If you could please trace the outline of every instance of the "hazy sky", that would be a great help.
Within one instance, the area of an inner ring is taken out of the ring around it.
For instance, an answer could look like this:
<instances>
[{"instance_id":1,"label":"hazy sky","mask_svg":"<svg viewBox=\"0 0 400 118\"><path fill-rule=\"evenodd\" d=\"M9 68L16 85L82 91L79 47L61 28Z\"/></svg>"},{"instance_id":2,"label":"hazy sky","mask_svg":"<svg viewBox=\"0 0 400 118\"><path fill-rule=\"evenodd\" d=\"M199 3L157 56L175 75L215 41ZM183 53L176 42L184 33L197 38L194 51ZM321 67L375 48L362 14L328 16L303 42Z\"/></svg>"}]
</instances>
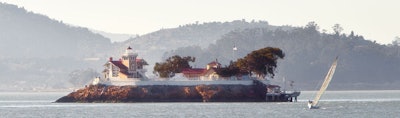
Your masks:
<instances>
[{"instance_id":1,"label":"hazy sky","mask_svg":"<svg viewBox=\"0 0 400 118\"><path fill-rule=\"evenodd\" d=\"M348 33L353 30L356 34L363 35L366 39L374 40L382 44L387 44L392 42L396 36L400 36L400 0L299 0L157 0L73 0L0 0L2 2L13 4L23 7L29 11L46 15L53 19L60 20L66 23L114 33L145 34L164 28L171 28L190 23L219 21L223 22L244 19L248 21L255 20L264 20L273 25L281 25L304 26L310 21L314 21L320 26L320 30L325 29L329 32L332 32L332 26L337 23L344 28L343 32Z\"/></svg>"}]
</instances>

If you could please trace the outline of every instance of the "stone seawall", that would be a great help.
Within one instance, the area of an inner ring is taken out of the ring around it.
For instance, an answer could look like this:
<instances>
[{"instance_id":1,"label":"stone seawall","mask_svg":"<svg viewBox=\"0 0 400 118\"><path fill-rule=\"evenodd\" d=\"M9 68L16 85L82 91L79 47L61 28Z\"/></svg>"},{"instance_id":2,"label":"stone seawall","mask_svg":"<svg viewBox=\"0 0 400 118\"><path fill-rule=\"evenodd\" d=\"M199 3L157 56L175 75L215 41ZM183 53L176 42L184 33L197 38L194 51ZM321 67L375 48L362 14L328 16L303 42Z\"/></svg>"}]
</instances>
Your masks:
<instances>
[{"instance_id":1,"label":"stone seawall","mask_svg":"<svg viewBox=\"0 0 400 118\"><path fill-rule=\"evenodd\" d=\"M266 94L265 84L261 82L257 81L252 81L255 82L251 85L191 85L187 86L177 85L152 85L130 86L121 86L99 85L91 85L71 93L57 100L56 102L81 102L85 103L90 102L105 102L109 103L122 102L265 102Z\"/></svg>"},{"instance_id":2,"label":"stone seawall","mask_svg":"<svg viewBox=\"0 0 400 118\"><path fill-rule=\"evenodd\" d=\"M196 80L180 81L131 81L127 80L129 81L113 81L101 83L102 84L109 85L124 86L129 85L136 86L155 85L170 85L187 86L206 85L251 85L253 84L253 80L223 80L205 81Z\"/></svg>"}]
</instances>

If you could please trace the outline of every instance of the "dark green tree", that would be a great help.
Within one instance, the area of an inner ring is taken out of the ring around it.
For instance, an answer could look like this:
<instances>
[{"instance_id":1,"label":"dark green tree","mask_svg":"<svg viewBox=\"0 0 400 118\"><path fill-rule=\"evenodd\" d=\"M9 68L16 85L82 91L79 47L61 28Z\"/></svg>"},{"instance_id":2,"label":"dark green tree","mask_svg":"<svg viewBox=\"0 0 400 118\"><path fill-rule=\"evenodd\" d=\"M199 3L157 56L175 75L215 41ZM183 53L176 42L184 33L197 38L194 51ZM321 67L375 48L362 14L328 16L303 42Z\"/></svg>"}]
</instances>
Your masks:
<instances>
[{"instance_id":1,"label":"dark green tree","mask_svg":"<svg viewBox=\"0 0 400 118\"><path fill-rule=\"evenodd\" d=\"M392 40L392 45L395 46L399 46L400 44L400 37L398 36L397 35L393 41Z\"/></svg>"},{"instance_id":2,"label":"dark green tree","mask_svg":"<svg viewBox=\"0 0 400 118\"><path fill-rule=\"evenodd\" d=\"M277 60L279 59L283 59L285 55L281 49L272 47L267 47L257 50L256 50L250 53L242 59L238 59L237 63L236 61L236 66L243 71L247 71L250 73L254 72L256 74L261 78L265 78L266 76L270 76L272 79L275 75L275 70L277 66Z\"/></svg>"},{"instance_id":3,"label":"dark green tree","mask_svg":"<svg viewBox=\"0 0 400 118\"><path fill-rule=\"evenodd\" d=\"M319 26L313 21L312 21L308 23L307 24L305 27L306 30L317 31L319 30Z\"/></svg>"},{"instance_id":4,"label":"dark green tree","mask_svg":"<svg viewBox=\"0 0 400 118\"><path fill-rule=\"evenodd\" d=\"M339 25L341 24L335 24L332 28L335 34L336 35L340 35L341 31L343 31L343 28Z\"/></svg>"},{"instance_id":5,"label":"dark green tree","mask_svg":"<svg viewBox=\"0 0 400 118\"><path fill-rule=\"evenodd\" d=\"M178 56L180 55L174 55L176 56L169 57L166 61L161 63L157 63L155 64L153 73L158 75L162 78L164 78L173 77L174 73L178 73L182 71L183 69L188 68L192 68L189 64L189 62L193 62L195 61L195 57L188 56L184 57Z\"/></svg>"},{"instance_id":6,"label":"dark green tree","mask_svg":"<svg viewBox=\"0 0 400 118\"><path fill-rule=\"evenodd\" d=\"M217 74L223 77L229 77L234 76L240 74L240 69L234 64L235 63L231 61L229 66L222 68L216 68L215 70Z\"/></svg>"}]
</instances>

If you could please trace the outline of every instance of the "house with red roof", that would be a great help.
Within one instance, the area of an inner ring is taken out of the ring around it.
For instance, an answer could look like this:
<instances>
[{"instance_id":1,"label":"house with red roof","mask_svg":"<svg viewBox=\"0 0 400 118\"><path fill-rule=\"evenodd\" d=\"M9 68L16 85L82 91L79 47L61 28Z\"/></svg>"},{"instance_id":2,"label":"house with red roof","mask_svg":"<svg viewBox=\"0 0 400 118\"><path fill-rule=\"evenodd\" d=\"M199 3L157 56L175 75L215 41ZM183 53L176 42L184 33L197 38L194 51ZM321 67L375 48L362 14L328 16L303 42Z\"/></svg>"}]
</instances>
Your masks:
<instances>
[{"instance_id":1,"label":"house with red roof","mask_svg":"<svg viewBox=\"0 0 400 118\"><path fill-rule=\"evenodd\" d=\"M104 78L114 80L143 80L148 78L145 75L146 69L142 68L147 65L148 65L146 61L142 59L137 58L138 54L133 52L132 48L128 47L125 51L125 52L121 57L119 60L113 60L112 56L109 59L104 65L105 69L104 68L103 74Z\"/></svg>"},{"instance_id":2,"label":"house with red roof","mask_svg":"<svg viewBox=\"0 0 400 118\"><path fill-rule=\"evenodd\" d=\"M220 78L221 77L217 74L215 69L221 68L221 64L216 60L216 61L211 62L206 65L206 68L191 68L183 69L181 73L182 73L184 77L188 78L190 80L215 80Z\"/></svg>"}]
</instances>

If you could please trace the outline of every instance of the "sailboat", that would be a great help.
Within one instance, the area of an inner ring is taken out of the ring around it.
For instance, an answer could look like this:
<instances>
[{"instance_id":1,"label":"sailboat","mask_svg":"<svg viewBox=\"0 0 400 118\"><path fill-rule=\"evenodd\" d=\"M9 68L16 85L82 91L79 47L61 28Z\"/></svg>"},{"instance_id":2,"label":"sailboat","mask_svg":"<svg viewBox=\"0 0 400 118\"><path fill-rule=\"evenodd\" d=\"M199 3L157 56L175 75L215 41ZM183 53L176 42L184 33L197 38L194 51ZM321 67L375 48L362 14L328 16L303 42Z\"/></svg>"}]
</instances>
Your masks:
<instances>
[{"instance_id":1,"label":"sailboat","mask_svg":"<svg viewBox=\"0 0 400 118\"><path fill-rule=\"evenodd\" d=\"M324 93L328 86L334 74L337 64L338 57L337 56L330 68L320 89L316 95L313 101L309 101L308 103L308 107L311 109L317 109L318 107L317 105L323 93Z\"/></svg>"}]
</instances>

